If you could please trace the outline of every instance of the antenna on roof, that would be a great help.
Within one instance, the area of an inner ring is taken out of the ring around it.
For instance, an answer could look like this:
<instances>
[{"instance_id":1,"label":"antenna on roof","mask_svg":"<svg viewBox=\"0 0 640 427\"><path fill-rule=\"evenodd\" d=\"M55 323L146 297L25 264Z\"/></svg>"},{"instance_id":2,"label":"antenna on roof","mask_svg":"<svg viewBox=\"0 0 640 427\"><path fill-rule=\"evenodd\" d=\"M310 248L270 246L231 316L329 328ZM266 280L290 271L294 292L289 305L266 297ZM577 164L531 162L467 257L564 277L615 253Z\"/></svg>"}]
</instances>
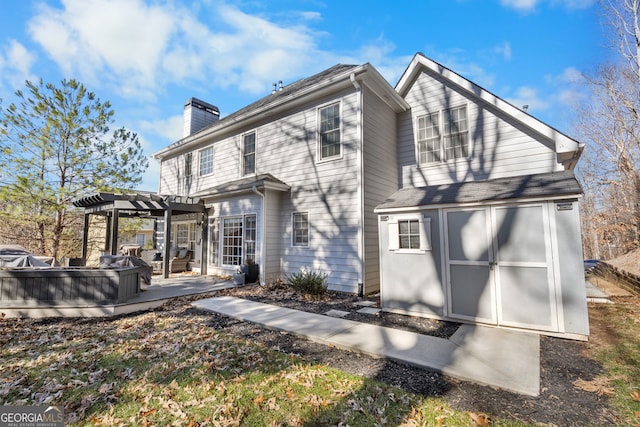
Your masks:
<instances>
[{"instance_id":1,"label":"antenna on roof","mask_svg":"<svg viewBox=\"0 0 640 427\"><path fill-rule=\"evenodd\" d=\"M526 112L527 112L527 111L529 107L529 106L530 105L526 104L522 106L522 110Z\"/></svg>"}]
</instances>

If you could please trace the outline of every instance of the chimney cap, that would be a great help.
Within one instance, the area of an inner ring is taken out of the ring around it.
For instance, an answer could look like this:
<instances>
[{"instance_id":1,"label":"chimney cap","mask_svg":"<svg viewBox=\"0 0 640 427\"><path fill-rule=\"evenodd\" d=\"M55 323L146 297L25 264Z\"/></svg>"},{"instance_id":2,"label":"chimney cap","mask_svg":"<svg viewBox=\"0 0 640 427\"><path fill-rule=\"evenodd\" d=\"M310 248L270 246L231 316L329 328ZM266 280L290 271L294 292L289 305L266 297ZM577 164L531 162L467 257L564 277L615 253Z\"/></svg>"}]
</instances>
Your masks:
<instances>
[{"instance_id":1,"label":"chimney cap","mask_svg":"<svg viewBox=\"0 0 640 427\"><path fill-rule=\"evenodd\" d=\"M196 108L204 110L212 114L219 116L220 114L218 107L206 102L194 97L187 99L184 105L185 109L190 106Z\"/></svg>"}]
</instances>

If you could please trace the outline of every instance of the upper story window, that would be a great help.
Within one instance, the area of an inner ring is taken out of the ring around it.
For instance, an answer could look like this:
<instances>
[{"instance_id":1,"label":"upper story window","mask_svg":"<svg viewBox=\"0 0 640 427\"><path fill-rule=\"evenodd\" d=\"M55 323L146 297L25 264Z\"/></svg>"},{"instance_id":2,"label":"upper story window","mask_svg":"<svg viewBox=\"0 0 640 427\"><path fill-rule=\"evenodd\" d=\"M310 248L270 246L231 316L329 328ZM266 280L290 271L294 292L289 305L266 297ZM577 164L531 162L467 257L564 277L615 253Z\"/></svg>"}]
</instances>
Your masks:
<instances>
[{"instance_id":1,"label":"upper story window","mask_svg":"<svg viewBox=\"0 0 640 427\"><path fill-rule=\"evenodd\" d=\"M243 174L245 175L254 174L256 165L256 133L252 132L243 136Z\"/></svg>"},{"instance_id":2,"label":"upper story window","mask_svg":"<svg viewBox=\"0 0 640 427\"><path fill-rule=\"evenodd\" d=\"M192 153L186 153L184 157L184 176L189 178L192 174Z\"/></svg>"},{"instance_id":3,"label":"upper story window","mask_svg":"<svg viewBox=\"0 0 640 427\"><path fill-rule=\"evenodd\" d=\"M445 111L425 115L418 118L418 156L420 164L438 163L442 161L447 161L462 158L467 158L469 154L469 133L466 106L462 106L443 110Z\"/></svg>"},{"instance_id":4,"label":"upper story window","mask_svg":"<svg viewBox=\"0 0 640 427\"><path fill-rule=\"evenodd\" d=\"M341 132L340 103L336 103L319 109L319 159L322 160L341 156Z\"/></svg>"},{"instance_id":5,"label":"upper story window","mask_svg":"<svg viewBox=\"0 0 640 427\"><path fill-rule=\"evenodd\" d=\"M214 152L213 147L209 147L199 151L199 175L202 176L212 174L214 169Z\"/></svg>"}]
</instances>

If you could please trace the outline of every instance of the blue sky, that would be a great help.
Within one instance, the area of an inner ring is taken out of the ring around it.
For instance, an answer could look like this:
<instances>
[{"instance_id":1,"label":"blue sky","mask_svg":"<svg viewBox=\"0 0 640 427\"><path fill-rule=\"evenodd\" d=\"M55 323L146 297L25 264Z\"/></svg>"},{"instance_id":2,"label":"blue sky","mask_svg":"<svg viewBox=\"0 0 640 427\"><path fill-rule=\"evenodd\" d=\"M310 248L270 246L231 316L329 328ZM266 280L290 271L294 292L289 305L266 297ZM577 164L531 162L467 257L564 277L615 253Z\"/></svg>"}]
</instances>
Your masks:
<instances>
[{"instance_id":1,"label":"blue sky","mask_svg":"<svg viewBox=\"0 0 640 427\"><path fill-rule=\"evenodd\" d=\"M571 136L572 103L579 102L582 96L579 84L581 73L588 73L606 59L606 43L596 0L445 0L399 1L273 0L220 1L84 0L40 1L3 1L0 6L0 98L5 107L12 101L15 90L23 88L25 80L59 83L64 78L77 78L103 101L110 100L115 111L116 123L138 133L146 153L151 154L181 138L183 102L193 96L219 106L222 117L270 93L273 82L283 80L285 85L339 63L359 64L372 63L394 86L415 53L420 52L518 106L528 104L530 113ZM157 191L159 166L152 160L140 189Z\"/></svg>"}]
</instances>

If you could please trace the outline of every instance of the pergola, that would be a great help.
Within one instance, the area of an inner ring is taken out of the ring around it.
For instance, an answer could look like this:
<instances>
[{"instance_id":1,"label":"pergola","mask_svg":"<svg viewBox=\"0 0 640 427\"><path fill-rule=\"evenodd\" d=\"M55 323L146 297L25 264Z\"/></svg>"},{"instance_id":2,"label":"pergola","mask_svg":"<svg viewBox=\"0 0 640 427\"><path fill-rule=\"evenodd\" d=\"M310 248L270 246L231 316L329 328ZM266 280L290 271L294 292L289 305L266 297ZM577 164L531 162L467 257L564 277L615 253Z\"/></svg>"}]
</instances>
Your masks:
<instances>
[{"instance_id":1,"label":"pergola","mask_svg":"<svg viewBox=\"0 0 640 427\"><path fill-rule=\"evenodd\" d=\"M194 214L199 214L198 222L203 223L202 236L203 247L201 253L201 273L206 275L206 211L203 201L197 198L178 196L163 196L152 193L120 194L107 193L97 193L74 201L73 205L80 208L84 208L84 221L82 251L82 258L86 263L87 252L89 220L91 215L99 215L107 217L106 244L105 249L109 250L111 255L116 255L118 248L118 218L123 217L164 217L163 274L164 279L169 277L169 265L171 234L171 220L173 215Z\"/></svg>"}]
</instances>

